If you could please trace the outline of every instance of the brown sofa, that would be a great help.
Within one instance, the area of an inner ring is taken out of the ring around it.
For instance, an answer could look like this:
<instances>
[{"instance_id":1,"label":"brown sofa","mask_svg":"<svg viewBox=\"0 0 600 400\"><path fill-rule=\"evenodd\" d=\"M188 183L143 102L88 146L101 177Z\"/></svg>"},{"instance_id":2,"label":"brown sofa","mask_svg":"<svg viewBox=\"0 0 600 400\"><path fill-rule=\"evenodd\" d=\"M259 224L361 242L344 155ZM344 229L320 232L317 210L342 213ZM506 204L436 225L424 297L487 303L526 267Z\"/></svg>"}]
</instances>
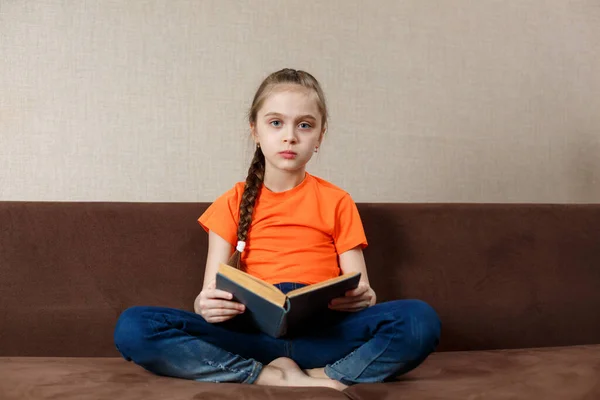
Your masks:
<instances>
[{"instance_id":1,"label":"brown sofa","mask_svg":"<svg viewBox=\"0 0 600 400\"><path fill-rule=\"evenodd\" d=\"M437 309L443 323L441 346L419 368L391 383L350 386L344 393L324 388L268 388L249 385L203 383L156 376L120 358L112 342L113 328L120 312L131 305L158 305L192 310L193 300L201 288L208 237L195 220L209 204L203 203L0 202L0 399L251 399L258 398L320 399L600 399L600 205L485 204L358 204L370 244L365 252L370 278L380 301L402 298L421 298Z\"/></svg>"}]
</instances>

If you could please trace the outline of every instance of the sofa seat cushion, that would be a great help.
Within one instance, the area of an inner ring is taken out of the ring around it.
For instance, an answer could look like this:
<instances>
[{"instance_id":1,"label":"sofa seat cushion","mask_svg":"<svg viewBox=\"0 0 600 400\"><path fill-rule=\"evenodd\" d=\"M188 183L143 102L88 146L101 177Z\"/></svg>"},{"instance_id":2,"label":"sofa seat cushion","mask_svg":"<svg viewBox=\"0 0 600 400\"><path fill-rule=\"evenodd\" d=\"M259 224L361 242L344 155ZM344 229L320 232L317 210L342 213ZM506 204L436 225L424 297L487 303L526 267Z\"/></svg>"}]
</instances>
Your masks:
<instances>
[{"instance_id":1,"label":"sofa seat cushion","mask_svg":"<svg viewBox=\"0 0 600 400\"><path fill-rule=\"evenodd\" d=\"M132 363L120 358L33 357L0 357L0 400L28 400L49 399L72 400L96 400L100 399L115 400L182 400L217 399L221 400L258 399L278 399L283 398L287 400L301 399L322 400L338 399L347 400L345 395L333 389L325 388L299 388L261 387L253 385L210 383L201 383L188 380L157 376Z\"/></svg>"},{"instance_id":2,"label":"sofa seat cushion","mask_svg":"<svg viewBox=\"0 0 600 400\"><path fill-rule=\"evenodd\" d=\"M347 389L345 393L354 400L381 399L401 399L438 400L442 399L503 400L511 399L582 400L600 399L600 345L589 345L528 349L481 351L445 352L434 353L418 368L400 378L397 382L383 384L357 385Z\"/></svg>"},{"instance_id":3,"label":"sofa seat cushion","mask_svg":"<svg viewBox=\"0 0 600 400\"><path fill-rule=\"evenodd\" d=\"M131 363L119 358L76 358L0 357L0 398L4 400L45 399L111 399L230 399L334 399L468 399L593 399L600 398L600 345L549 348L483 351L449 352L434 353L417 369L393 382L382 384L362 384L351 387L342 393L326 388L287 388L232 384L203 383L156 376Z\"/></svg>"}]
</instances>

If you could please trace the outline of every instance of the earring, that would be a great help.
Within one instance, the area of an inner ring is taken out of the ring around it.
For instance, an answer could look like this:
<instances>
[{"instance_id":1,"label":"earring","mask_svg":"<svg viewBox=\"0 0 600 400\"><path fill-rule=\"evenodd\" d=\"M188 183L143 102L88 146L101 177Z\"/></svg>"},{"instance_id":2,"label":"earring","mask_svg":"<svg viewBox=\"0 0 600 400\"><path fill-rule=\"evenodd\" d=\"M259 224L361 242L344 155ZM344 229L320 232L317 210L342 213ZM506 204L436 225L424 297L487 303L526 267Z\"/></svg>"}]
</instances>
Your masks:
<instances>
[{"instance_id":1,"label":"earring","mask_svg":"<svg viewBox=\"0 0 600 400\"><path fill-rule=\"evenodd\" d=\"M315 146L315 148L314 153L318 153L318 146Z\"/></svg>"},{"instance_id":2,"label":"earring","mask_svg":"<svg viewBox=\"0 0 600 400\"><path fill-rule=\"evenodd\" d=\"M260 143L257 143L257 148L260 148Z\"/></svg>"}]
</instances>

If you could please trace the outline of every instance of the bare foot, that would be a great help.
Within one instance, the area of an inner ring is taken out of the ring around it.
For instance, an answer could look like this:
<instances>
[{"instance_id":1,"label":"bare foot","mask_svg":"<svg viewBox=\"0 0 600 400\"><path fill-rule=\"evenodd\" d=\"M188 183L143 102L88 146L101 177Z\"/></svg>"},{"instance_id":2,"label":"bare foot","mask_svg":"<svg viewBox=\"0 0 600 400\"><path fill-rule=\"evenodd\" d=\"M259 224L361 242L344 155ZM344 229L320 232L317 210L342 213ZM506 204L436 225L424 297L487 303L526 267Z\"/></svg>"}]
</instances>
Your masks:
<instances>
[{"instance_id":1,"label":"bare foot","mask_svg":"<svg viewBox=\"0 0 600 400\"><path fill-rule=\"evenodd\" d=\"M326 379L330 379L325 373L323 368L316 368L312 369L308 369L304 370L305 373L310 376L315 378Z\"/></svg>"},{"instance_id":2,"label":"bare foot","mask_svg":"<svg viewBox=\"0 0 600 400\"><path fill-rule=\"evenodd\" d=\"M298 386L329 387L340 391L345 389L348 386L327 377L326 379L313 377L308 375L292 360L288 358L283 357L274 360L269 364L264 366L255 383L257 385L280 386Z\"/></svg>"}]
</instances>

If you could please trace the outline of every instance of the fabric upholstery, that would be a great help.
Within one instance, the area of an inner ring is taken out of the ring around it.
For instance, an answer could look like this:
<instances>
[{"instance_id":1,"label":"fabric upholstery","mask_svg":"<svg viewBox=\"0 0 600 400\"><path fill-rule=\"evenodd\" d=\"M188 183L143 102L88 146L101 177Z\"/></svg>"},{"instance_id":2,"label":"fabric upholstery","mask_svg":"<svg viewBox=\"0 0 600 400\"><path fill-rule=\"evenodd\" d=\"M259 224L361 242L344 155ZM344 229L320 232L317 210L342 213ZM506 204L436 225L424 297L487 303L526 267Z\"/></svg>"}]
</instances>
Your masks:
<instances>
[{"instance_id":1,"label":"fabric upholstery","mask_svg":"<svg viewBox=\"0 0 600 400\"><path fill-rule=\"evenodd\" d=\"M396 393L411 393L411 398L435 398L435 390L461 398L513 398L511 393L544 393L538 398L557 398L561 388L569 383L575 395L598 393L591 381L598 374L598 346L600 337L600 204L442 204L358 203L369 244L365 252L370 280L380 301L404 298L420 298L435 307L442 321L442 337L438 352L411 376L420 378L394 383L353 388L345 393L353 399L394 397ZM193 383L151 378L119 358L111 337L117 317L125 308L135 305L155 305L192 310L194 299L201 289L207 249L207 236L196 220L210 204L206 203L21 202L0 202L0 350L2 377L10 373L11 381L0 379L3 390L30 390L30 398L52 395L52 382L71 394L109 380L129 387L140 378L158 393L165 387L175 386L192 396L212 390L210 386L192 387ZM236 392L236 397L289 393L282 389L236 388L224 385L222 393ZM336 399L337 393L300 389L290 392L290 398L329 396ZM473 351L496 349L521 349L514 352ZM496 397L487 397L493 388Z\"/></svg>"},{"instance_id":2,"label":"fabric upholstery","mask_svg":"<svg viewBox=\"0 0 600 400\"><path fill-rule=\"evenodd\" d=\"M260 399L319 400L323 399L384 400L408 399L431 400L445 399L450 400L478 399L493 400L518 399L573 400L591 400L600 398L600 345L553 348L486 351L449 352L435 353L420 367L394 382L382 384L361 384L350 387L342 393L326 388L297 388L263 387L250 385L203 383L157 376L118 358L78 358L0 357L0 392L2 400L50 399L73 400L91 399L152 400L175 399L179 400L214 399Z\"/></svg>"}]
</instances>

